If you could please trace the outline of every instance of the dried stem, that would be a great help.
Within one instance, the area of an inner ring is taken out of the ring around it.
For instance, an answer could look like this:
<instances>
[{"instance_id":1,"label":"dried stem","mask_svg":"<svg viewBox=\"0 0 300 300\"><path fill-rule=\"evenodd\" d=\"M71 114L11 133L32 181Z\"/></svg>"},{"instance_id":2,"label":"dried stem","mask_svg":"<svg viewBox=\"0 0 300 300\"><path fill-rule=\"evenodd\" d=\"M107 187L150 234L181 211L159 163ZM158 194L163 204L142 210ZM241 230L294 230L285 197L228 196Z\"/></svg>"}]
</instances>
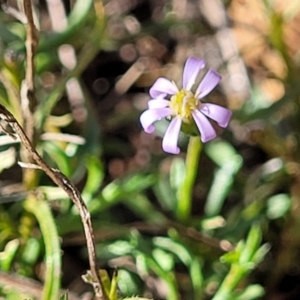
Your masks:
<instances>
[{"instance_id":1,"label":"dried stem","mask_svg":"<svg viewBox=\"0 0 300 300\"><path fill-rule=\"evenodd\" d=\"M26 74L25 79L22 83L21 94L21 99L23 115L23 119L25 132L30 141L33 141L34 131L34 127L33 112L36 105L36 101L34 91L34 81L35 67L34 58L38 43L38 39L37 30L35 26L33 16L32 5L31 0L24 0L24 13L26 17Z\"/></svg>"},{"instance_id":2,"label":"dried stem","mask_svg":"<svg viewBox=\"0 0 300 300\"><path fill-rule=\"evenodd\" d=\"M37 40L37 31L35 26L33 17L31 0L24 0L24 12L27 18L26 31L27 29L26 48L26 55L27 55L26 59L27 63L26 74L26 79L29 91L33 91L34 89L34 74L35 70L34 57L36 50L38 41Z\"/></svg>"},{"instance_id":3,"label":"dried stem","mask_svg":"<svg viewBox=\"0 0 300 300\"><path fill-rule=\"evenodd\" d=\"M97 299L106 300L107 298L100 277L96 260L96 255L94 237L90 214L78 190L67 177L58 170L49 167L35 149L32 144L32 143L25 133L23 129L14 117L5 107L0 104L0 117L9 124L14 131L19 137L22 143L38 166L53 180L53 182L63 189L71 199L78 209L80 214L83 225L87 243L87 247L90 267L90 273L92 276L93 281L92 283ZM13 135L5 130L10 136L14 137Z\"/></svg>"}]
</instances>

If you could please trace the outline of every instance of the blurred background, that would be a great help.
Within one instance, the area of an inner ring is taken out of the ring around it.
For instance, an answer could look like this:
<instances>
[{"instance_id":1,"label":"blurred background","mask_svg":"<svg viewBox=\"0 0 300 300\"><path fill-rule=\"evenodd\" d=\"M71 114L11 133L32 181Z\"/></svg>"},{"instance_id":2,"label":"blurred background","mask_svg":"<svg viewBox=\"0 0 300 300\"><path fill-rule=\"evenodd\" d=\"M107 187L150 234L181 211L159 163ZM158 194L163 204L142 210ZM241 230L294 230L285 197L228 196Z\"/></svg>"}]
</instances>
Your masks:
<instances>
[{"instance_id":1,"label":"blurred background","mask_svg":"<svg viewBox=\"0 0 300 300\"><path fill-rule=\"evenodd\" d=\"M118 297L142 296L152 299L238 299L269 299L273 300L300 299L300 101L300 2L293 0L106 0L36 0L32 2L37 46L35 57L33 135L35 147L49 165L59 169L74 182L81 192L91 214L94 227L98 261L110 276L118 269ZM79 214L69 198L40 171L35 171L30 180L17 162L24 160L21 144L3 133L0 138L0 299L65 299L67 289L70 299L93 299L92 287L82 281L81 276L89 269L85 239ZM207 68L213 68L222 75L221 85L203 100L227 107L234 113L227 129L217 129L219 137L203 146L192 193L191 211L186 218L180 218L178 194L184 178L188 137L182 134L179 141L181 153L176 156L163 153L160 142L168 124L167 119L157 123L155 134L149 135L142 131L138 116L147 108L148 90L158 77L165 77L180 84L184 64L189 55L205 59ZM26 75L26 16L23 9L23 1L2 0L0 15L0 102L24 125L24 114L21 99L22 82Z\"/></svg>"}]
</instances>

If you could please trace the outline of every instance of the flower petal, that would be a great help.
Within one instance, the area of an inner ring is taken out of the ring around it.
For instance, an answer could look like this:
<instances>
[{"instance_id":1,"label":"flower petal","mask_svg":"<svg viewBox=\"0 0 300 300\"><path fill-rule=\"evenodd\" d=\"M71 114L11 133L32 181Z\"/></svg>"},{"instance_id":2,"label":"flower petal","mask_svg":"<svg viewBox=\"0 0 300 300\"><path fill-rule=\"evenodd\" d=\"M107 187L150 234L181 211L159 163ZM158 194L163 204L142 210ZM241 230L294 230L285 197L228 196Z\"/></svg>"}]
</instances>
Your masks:
<instances>
[{"instance_id":1,"label":"flower petal","mask_svg":"<svg viewBox=\"0 0 300 300\"><path fill-rule=\"evenodd\" d=\"M166 78L161 77L159 78L158 78L150 89L149 92L152 98L156 98L160 96L162 94L166 94L173 95L177 93L178 91L176 85Z\"/></svg>"},{"instance_id":2,"label":"flower petal","mask_svg":"<svg viewBox=\"0 0 300 300\"><path fill-rule=\"evenodd\" d=\"M200 99L204 97L208 94L217 86L221 79L221 75L215 71L211 69L206 73L206 74L200 84L198 88L197 87L196 96L199 100Z\"/></svg>"},{"instance_id":3,"label":"flower petal","mask_svg":"<svg viewBox=\"0 0 300 300\"><path fill-rule=\"evenodd\" d=\"M157 99L152 99L148 101L148 105L149 109L153 109L160 108L168 107L170 103L170 101L162 98L155 98Z\"/></svg>"},{"instance_id":4,"label":"flower petal","mask_svg":"<svg viewBox=\"0 0 300 300\"><path fill-rule=\"evenodd\" d=\"M173 154L177 154L181 151L180 150L177 145L178 141L179 132L181 127L182 119L178 116L177 115L170 123L168 129L167 129L163 138L162 147L164 151Z\"/></svg>"},{"instance_id":5,"label":"flower petal","mask_svg":"<svg viewBox=\"0 0 300 300\"><path fill-rule=\"evenodd\" d=\"M224 128L227 127L228 124L230 120L232 113L231 111L225 108L215 104L207 103L202 103L204 104L200 104L200 106L199 110L204 114L210 118L214 120L218 123L218 125Z\"/></svg>"},{"instance_id":6,"label":"flower petal","mask_svg":"<svg viewBox=\"0 0 300 300\"><path fill-rule=\"evenodd\" d=\"M200 132L202 142L206 142L216 137L216 133L213 127L208 120L200 111L196 110L195 109L192 113L194 120Z\"/></svg>"},{"instance_id":7,"label":"flower petal","mask_svg":"<svg viewBox=\"0 0 300 300\"><path fill-rule=\"evenodd\" d=\"M156 109L151 109L147 110L141 114L140 119L140 121L145 132L149 133L153 133L155 129L153 125L152 125L154 122L159 120L172 114L172 110L169 108L158 108Z\"/></svg>"},{"instance_id":8,"label":"flower petal","mask_svg":"<svg viewBox=\"0 0 300 300\"><path fill-rule=\"evenodd\" d=\"M183 76L183 89L190 91L195 82L196 78L198 75L200 70L204 68L205 66L205 61L201 59L198 59L194 57L189 57L186 62L184 69Z\"/></svg>"}]
</instances>

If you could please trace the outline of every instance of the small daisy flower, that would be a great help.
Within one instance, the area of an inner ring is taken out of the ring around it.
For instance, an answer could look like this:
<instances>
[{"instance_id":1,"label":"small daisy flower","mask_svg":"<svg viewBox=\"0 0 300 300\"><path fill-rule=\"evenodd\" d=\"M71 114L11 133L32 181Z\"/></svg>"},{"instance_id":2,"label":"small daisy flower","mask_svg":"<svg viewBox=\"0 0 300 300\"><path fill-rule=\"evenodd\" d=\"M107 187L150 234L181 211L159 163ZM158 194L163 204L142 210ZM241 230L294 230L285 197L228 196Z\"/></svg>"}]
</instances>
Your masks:
<instances>
[{"instance_id":1,"label":"small daisy flower","mask_svg":"<svg viewBox=\"0 0 300 300\"><path fill-rule=\"evenodd\" d=\"M218 84L222 78L216 71L209 69L194 93L191 90L194 84L200 70L205 67L205 61L194 57L189 57L186 62L183 73L183 88L179 89L174 82L162 77L158 78L149 91L151 98L148 103L148 109L139 117L143 128L147 133L153 133L155 129L152 123L166 117L172 119L163 137L162 147L165 152L177 154L181 151L177 146L180 129L185 125L196 125L200 133L202 142L206 142L216 137L216 133L213 127L207 118L208 117L217 122L219 126L225 128L228 124L232 114L230 110L215 104L207 103L202 103L200 100L210 93Z\"/></svg>"}]
</instances>

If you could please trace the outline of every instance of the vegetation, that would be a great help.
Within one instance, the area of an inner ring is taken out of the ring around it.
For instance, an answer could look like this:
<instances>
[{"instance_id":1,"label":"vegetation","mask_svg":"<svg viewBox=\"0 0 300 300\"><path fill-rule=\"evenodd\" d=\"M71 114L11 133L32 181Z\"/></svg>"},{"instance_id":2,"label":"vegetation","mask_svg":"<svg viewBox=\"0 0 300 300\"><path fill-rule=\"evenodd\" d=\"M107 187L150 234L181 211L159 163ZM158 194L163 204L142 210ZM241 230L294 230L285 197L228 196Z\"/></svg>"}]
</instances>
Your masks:
<instances>
[{"instance_id":1,"label":"vegetation","mask_svg":"<svg viewBox=\"0 0 300 300\"><path fill-rule=\"evenodd\" d=\"M238 1L114 0L38 1L25 0L21 1L1 1L0 22L0 299L101 299L106 300L129 299L209 299L214 300L299 299L300 205L300 64L299 1ZM174 155L162 151L162 138L170 122L168 118L155 123L155 134L145 134L140 122L140 114L148 108L149 90L157 78L165 77L181 85L184 62L191 56L206 60L206 69L216 69L222 76L222 82L203 101L229 108L233 113L229 126L225 129L215 126L219 137L207 143L201 143L196 126L192 138L183 131L179 137L180 154Z\"/></svg>"}]
</instances>

